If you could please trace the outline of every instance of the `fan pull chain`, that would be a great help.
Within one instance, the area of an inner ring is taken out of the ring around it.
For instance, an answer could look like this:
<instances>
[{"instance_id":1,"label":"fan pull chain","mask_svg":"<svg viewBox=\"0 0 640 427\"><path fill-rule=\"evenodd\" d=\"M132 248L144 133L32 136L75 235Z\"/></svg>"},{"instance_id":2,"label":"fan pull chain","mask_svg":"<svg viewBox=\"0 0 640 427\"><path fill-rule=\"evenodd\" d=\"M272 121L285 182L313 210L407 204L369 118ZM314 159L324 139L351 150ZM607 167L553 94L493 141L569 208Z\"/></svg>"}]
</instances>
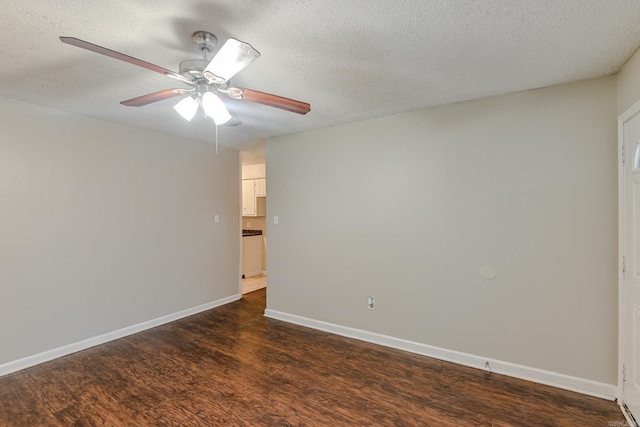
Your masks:
<instances>
[{"instance_id":1,"label":"fan pull chain","mask_svg":"<svg viewBox=\"0 0 640 427\"><path fill-rule=\"evenodd\" d=\"M218 125L215 125L216 144L216 149L215 151L217 155L218 153Z\"/></svg>"}]
</instances>

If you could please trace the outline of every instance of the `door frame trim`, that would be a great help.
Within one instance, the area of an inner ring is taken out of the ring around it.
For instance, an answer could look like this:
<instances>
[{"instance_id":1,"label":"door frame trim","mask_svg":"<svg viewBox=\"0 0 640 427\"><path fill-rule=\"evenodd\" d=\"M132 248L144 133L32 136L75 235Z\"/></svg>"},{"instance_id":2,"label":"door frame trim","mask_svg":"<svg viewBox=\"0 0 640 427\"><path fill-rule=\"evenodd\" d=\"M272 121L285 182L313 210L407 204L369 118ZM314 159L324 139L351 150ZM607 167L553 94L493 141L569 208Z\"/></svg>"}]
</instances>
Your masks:
<instances>
[{"instance_id":1,"label":"door frame trim","mask_svg":"<svg viewBox=\"0 0 640 427\"><path fill-rule=\"evenodd\" d=\"M618 208L619 212L618 219L619 228L618 245L618 356L618 403L621 407L624 403L623 392L623 374L624 358L627 342L626 343L628 314L624 304L624 276L622 273L622 257L626 255L624 251L625 209L626 205L625 196L625 168L624 166L627 161L634 161L635 152L633 153L628 150L629 146L625 148L625 163L622 161L622 148L624 145L624 124L640 114L640 99L618 117L618 150L617 154L618 160Z\"/></svg>"}]
</instances>

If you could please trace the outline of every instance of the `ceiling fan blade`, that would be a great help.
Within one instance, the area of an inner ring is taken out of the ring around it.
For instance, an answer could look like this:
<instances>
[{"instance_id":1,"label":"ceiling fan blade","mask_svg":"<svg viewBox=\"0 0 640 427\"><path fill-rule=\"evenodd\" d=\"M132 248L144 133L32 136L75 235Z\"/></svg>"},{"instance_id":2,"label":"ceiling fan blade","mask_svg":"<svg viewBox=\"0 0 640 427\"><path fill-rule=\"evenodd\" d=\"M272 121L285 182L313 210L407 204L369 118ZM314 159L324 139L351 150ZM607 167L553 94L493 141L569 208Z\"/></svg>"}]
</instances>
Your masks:
<instances>
[{"instance_id":1,"label":"ceiling fan blade","mask_svg":"<svg viewBox=\"0 0 640 427\"><path fill-rule=\"evenodd\" d=\"M242 125L242 121L236 116L232 114L232 118L224 124L224 126L231 127L235 127L241 125Z\"/></svg>"},{"instance_id":2,"label":"ceiling fan blade","mask_svg":"<svg viewBox=\"0 0 640 427\"><path fill-rule=\"evenodd\" d=\"M137 107L146 105L155 102L170 98L177 96L184 95L189 93L193 90L185 89L168 89L165 90L148 94L120 102L122 105L129 106L133 106Z\"/></svg>"},{"instance_id":3,"label":"ceiling fan blade","mask_svg":"<svg viewBox=\"0 0 640 427\"><path fill-rule=\"evenodd\" d=\"M61 35L60 40L65 43L75 46L107 56L124 61L150 70L184 82L186 83L193 84L192 80L170 70L133 57L128 55L99 46L73 37L62 37Z\"/></svg>"},{"instance_id":4,"label":"ceiling fan blade","mask_svg":"<svg viewBox=\"0 0 640 427\"><path fill-rule=\"evenodd\" d=\"M203 72L204 77L208 79L211 83L220 84L224 83L260 56L260 53L249 44L233 38L229 38L209 63Z\"/></svg>"},{"instance_id":5,"label":"ceiling fan blade","mask_svg":"<svg viewBox=\"0 0 640 427\"><path fill-rule=\"evenodd\" d=\"M299 114L307 114L311 109L310 104L303 102L263 92L242 88L231 87L227 90L227 94L234 99L240 99L290 111Z\"/></svg>"}]
</instances>

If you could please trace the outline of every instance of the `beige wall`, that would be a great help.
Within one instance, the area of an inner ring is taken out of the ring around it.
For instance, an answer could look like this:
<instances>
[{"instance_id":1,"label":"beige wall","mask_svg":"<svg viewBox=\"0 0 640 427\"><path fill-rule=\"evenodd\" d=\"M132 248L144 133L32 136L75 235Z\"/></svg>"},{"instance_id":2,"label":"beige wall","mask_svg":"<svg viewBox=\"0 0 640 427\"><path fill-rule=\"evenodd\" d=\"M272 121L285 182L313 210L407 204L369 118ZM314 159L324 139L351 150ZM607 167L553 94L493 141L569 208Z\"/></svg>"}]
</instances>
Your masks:
<instances>
[{"instance_id":1,"label":"beige wall","mask_svg":"<svg viewBox=\"0 0 640 427\"><path fill-rule=\"evenodd\" d=\"M272 138L266 144L269 191L268 218L279 215L279 225L270 224L268 309L444 348L615 385L617 360L617 205L616 78L610 77L407 113L315 131ZM489 282L480 277L480 268L487 263L496 267L497 277ZM369 295L376 297L376 310L367 310L366 301Z\"/></svg>"},{"instance_id":2,"label":"beige wall","mask_svg":"<svg viewBox=\"0 0 640 427\"><path fill-rule=\"evenodd\" d=\"M192 141L70 114L7 99L0 99L0 365L28 356L237 294L239 290L239 171L239 152L222 148L217 155L212 145ZM220 215L220 224L214 224L214 214Z\"/></svg>"},{"instance_id":3,"label":"beige wall","mask_svg":"<svg viewBox=\"0 0 640 427\"><path fill-rule=\"evenodd\" d=\"M242 217L243 229L262 230L264 235L266 233L266 217Z\"/></svg>"},{"instance_id":4,"label":"beige wall","mask_svg":"<svg viewBox=\"0 0 640 427\"><path fill-rule=\"evenodd\" d=\"M264 163L260 164L242 166L242 179L258 179L266 177L266 168Z\"/></svg>"},{"instance_id":5,"label":"beige wall","mask_svg":"<svg viewBox=\"0 0 640 427\"><path fill-rule=\"evenodd\" d=\"M618 88L617 92L618 96L618 116L626 110L639 100L640 100L640 51L637 51L627 62L618 75Z\"/></svg>"}]
</instances>

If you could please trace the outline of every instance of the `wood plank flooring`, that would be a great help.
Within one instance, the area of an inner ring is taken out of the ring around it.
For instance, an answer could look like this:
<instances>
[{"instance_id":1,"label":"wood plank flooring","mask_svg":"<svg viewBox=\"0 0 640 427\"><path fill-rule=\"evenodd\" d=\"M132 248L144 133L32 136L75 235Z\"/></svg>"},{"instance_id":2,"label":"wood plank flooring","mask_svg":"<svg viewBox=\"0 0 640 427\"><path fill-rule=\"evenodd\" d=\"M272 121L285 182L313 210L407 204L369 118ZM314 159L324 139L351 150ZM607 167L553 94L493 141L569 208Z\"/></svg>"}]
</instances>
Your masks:
<instances>
[{"instance_id":1,"label":"wood plank flooring","mask_svg":"<svg viewBox=\"0 0 640 427\"><path fill-rule=\"evenodd\" d=\"M245 294L259 290L265 288L267 284L267 276L263 274L259 274L261 275L253 276L248 278L242 279L242 293Z\"/></svg>"},{"instance_id":2,"label":"wood plank flooring","mask_svg":"<svg viewBox=\"0 0 640 427\"><path fill-rule=\"evenodd\" d=\"M0 426L392 426L600 426L623 425L624 418L615 403L349 339L264 318L265 289L245 295L242 300L159 327L80 352L0 378Z\"/></svg>"}]
</instances>

